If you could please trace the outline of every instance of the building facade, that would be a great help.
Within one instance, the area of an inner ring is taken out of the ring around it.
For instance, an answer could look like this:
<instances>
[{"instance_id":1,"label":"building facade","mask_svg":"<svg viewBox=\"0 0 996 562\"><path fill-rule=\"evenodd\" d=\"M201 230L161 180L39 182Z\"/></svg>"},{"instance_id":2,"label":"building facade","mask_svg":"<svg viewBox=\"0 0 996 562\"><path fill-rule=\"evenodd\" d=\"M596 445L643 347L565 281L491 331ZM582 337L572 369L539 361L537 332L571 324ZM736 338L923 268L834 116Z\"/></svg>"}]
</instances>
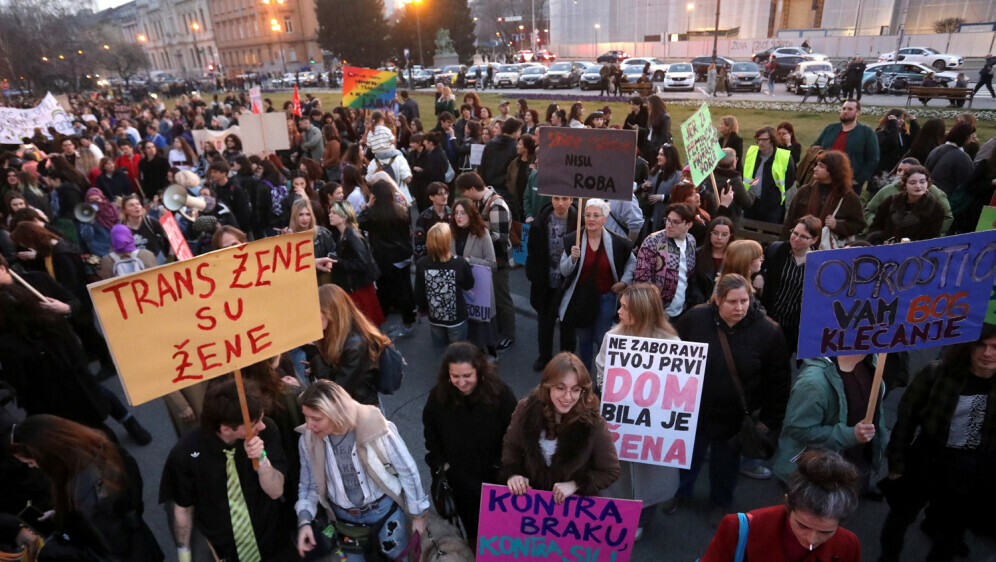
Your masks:
<instances>
[{"instance_id":1,"label":"building facade","mask_svg":"<svg viewBox=\"0 0 996 562\"><path fill-rule=\"evenodd\" d=\"M135 35L132 39L143 45L149 56L151 66L154 70L170 74L177 78L199 78L218 70L219 59L215 33L210 14L207 0L135 0L136 23L134 29Z\"/></svg>"},{"instance_id":2,"label":"building facade","mask_svg":"<svg viewBox=\"0 0 996 562\"><path fill-rule=\"evenodd\" d=\"M233 77L250 73L278 73L320 69L322 64L322 53L317 41L318 27L314 0L214 0L211 4L211 17L214 23L221 64L227 77Z\"/></svg>"}]
</instances>

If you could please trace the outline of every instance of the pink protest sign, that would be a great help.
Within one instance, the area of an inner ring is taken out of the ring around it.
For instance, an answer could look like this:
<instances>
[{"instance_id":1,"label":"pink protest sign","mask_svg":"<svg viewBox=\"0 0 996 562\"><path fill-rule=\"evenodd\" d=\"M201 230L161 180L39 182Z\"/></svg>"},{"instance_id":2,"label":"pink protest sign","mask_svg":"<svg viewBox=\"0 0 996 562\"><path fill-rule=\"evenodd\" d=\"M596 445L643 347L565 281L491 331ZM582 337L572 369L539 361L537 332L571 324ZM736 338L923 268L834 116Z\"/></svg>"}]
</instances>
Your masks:
<instances>
[{"instance_id":1,"label":"pink protest sign","mask_svg":"<svg viewBox=\"0 0 996 562\"><path fill-rule=\"evenodd\" d=\"M612 335L607 343L604 387L602 399L602 415L607 421L620 460L689 469L697 425L708 346L700 343Z\"/></svg>"},{"instance_id":2,"label":"pink protest sign","mask_svg":"<svg viewBox=\"0 0 996 562\"><path fill-rule=\"evenodd\" d=\"M531 490L520 496L513 495L507 487L483 484L476 558L478 562L505 560L553 560L557 562L585 561L610 562L627 562L631 555L642 502L636 501L574 495L569 497L561 504L555 504L552 492Z\"/></svg>"},{"instance_id":3,"label":"pink protest sign","mask_svg":"<svg viewBox=\"0 0 996 562\"><path fill-rule=\"evenodd\" d=\"M160 222L166 234L170 244L178 261L182 261L190 259L194 257L173 214L169 212L164 212L160 218Z\"/></svg>"}]
</instances>

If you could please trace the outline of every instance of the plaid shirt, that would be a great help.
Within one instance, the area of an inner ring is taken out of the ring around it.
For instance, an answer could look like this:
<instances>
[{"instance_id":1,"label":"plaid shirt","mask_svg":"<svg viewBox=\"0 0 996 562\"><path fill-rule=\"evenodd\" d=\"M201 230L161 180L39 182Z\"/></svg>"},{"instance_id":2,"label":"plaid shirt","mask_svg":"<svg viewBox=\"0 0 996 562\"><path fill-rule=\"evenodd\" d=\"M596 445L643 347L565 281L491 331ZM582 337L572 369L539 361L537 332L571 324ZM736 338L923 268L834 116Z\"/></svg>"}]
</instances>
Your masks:
<instances>
[{"instance_id":1,"label":"plaid shirt","mask_svg":"<svg viewBox=\"0 0 996 562\"><path fill-rule=\"evenodd\" d=\"M932 448L944 447L947 442L951 421L969 373L965 372L951 372L938 360L926 365L914 378L902 397L897 410L897 418L887 450L890 473L905 473L909 450L914 440L924 440ZM989 395L981 434L982 440L977 450L992 454L996 429L996 387L994 384Z\"/></svg>"},{"instance_id":2,"label":"plaid shirt","mask_svg":"<svg viewBox=\"0 0 996 562\"><path fill-rule=\"evenodd\" d=\"M507 268L509 252L511 247L509 235L511 222L510 210L502 197L497 194L493 188L489 186L485 191L483 197L478 203L478 208L488 227L494 247L498 268ZM490 210L487 215L484 214L490 202Z\"/></svg>"}]
</instances>

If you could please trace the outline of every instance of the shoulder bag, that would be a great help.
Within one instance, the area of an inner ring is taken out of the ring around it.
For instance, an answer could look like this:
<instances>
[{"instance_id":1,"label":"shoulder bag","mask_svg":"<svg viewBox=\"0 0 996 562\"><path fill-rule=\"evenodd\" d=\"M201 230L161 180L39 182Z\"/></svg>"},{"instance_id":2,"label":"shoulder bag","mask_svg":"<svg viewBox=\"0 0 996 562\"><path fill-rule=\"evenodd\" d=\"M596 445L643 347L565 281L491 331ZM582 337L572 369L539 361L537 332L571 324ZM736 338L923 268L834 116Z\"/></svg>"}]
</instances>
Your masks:
<instances>
[{"instance_id":1,"label":"shoulder bag","mask_svg":"<svg viewBox=\"0 0 996 562\"><path fill-rule=\"evenodd\" d=\"M721 326L717 326L717 331L731 378L738 393L743 410L744 416L740 429L737 434L730 439L729 443L734 449L739 450L745 457L760 459L770 459L775 452L777 436L773 436L770 430L759 421L758 414L750 411L729 345L726 333Z\"/></svg>"}]
</instances>

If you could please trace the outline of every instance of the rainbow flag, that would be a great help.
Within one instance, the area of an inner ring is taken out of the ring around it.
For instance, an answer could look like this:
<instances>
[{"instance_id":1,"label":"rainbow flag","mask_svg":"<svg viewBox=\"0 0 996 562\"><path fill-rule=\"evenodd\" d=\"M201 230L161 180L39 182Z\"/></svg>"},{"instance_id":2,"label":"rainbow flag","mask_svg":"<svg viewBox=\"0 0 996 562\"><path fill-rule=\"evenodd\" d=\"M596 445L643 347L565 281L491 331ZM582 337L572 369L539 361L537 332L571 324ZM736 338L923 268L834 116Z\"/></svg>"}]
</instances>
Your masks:
<instances>
[{"instance_id":1,"label":"rainbow flag","mask_svg":"<svg viewBox=\"0 0 996 562\"><path fill-rule=\"evenodd\" d=\"M397 74L393 71L385 71L347 66L343 68L344 77L343 88L343 106L348 107L366 109L380 109L392 107L395 101L397 82Z\"/></svg>"}]
</instances>

